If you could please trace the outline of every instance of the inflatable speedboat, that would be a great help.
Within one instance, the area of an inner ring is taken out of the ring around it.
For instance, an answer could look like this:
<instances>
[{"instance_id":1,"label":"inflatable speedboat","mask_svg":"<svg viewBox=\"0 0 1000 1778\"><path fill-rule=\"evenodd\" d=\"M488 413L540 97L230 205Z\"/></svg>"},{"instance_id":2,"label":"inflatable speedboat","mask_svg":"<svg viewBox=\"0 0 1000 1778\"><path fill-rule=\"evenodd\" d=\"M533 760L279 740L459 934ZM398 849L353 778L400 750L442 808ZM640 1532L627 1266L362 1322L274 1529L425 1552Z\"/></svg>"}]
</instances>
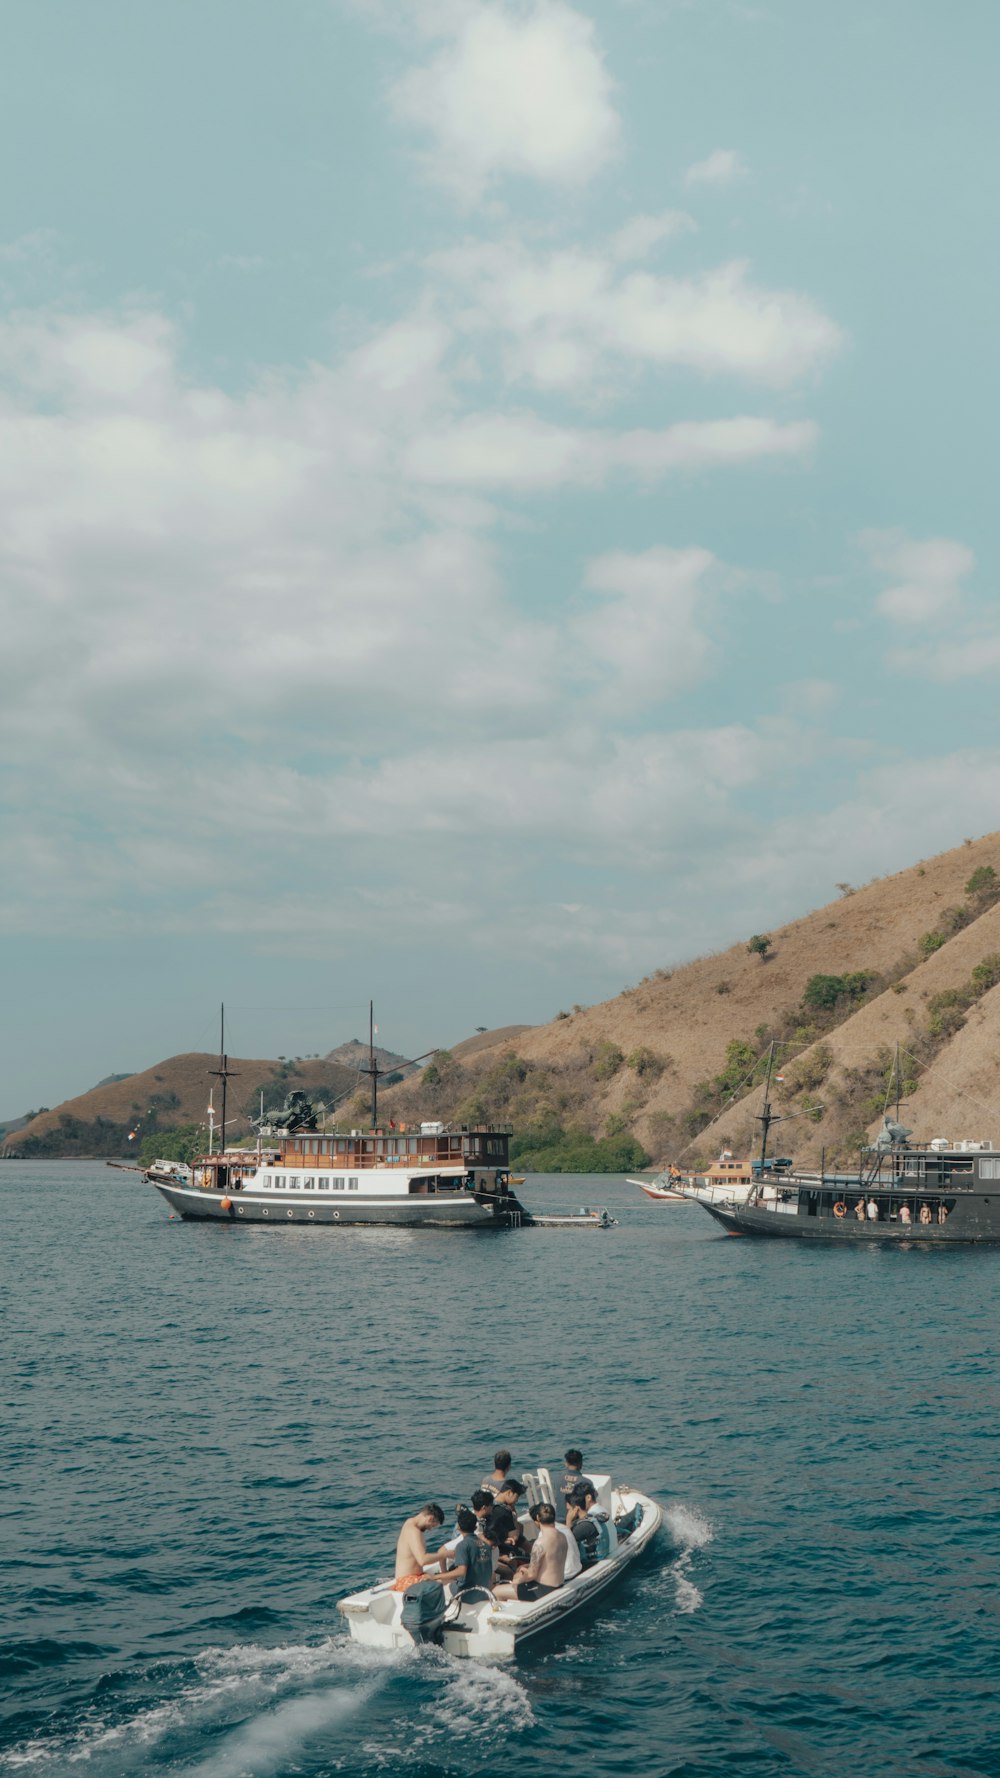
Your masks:
<instances>
[{"instance_id":1,"label":"inflatable speedboat","mask_svg":"<svg viewBox=\"0 0 1000 1778\"><path fill-rule=\"evenodd\" d=\"M468 1658L511 1659L529 1638L553 1628L604 1594L649 1544L663 1521L658 1503L631 1487L614 1487L609 1476L592 1475L601 1505L608 1514L612 1533L610 1554L577 1574L553 1592L533 1601L498 1600L488 1588L474 1588L450 1599L421 1582L407 1593L394 1592L391 1578L338 1602L353 1639L369 1646L388 1649L407 1647L422 1641L433 1641L451 1655ZM528 1477L529 1498L555 1500L548 1471L542 1469ZM438 1593L441 1607L429 1616L426 1610L426 1593ZM521 1520L530 1534L534 1529L534 1522L524 1513ZM427 1580L433 1580L436 1569L432 1564L427 1571Z\"/></svg>"}]
</instances>

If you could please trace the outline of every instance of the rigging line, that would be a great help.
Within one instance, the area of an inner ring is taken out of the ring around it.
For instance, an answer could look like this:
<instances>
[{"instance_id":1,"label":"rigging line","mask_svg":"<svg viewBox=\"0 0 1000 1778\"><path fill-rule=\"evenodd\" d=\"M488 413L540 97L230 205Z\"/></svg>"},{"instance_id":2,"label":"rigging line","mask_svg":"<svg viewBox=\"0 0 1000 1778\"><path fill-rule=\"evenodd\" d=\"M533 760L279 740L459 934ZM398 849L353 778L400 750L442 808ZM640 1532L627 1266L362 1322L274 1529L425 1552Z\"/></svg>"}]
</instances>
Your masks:
<instances>
[{"instance_id":1,"label":"rigging line","mask_svg":"<svg viewBox=\"0 0 1000 1778\"><path fill-rule=\"evenodd\" d=\"M966 1099L994 1118L999 1114L997 1106L982 1099L966 1086L961 1085L958 1078L939 1066L939 1071L944 1082L954 1087L959 1096ZM933 1066L937 1065L936 1059L925 1062L911 1052L901 1049L901 1054L913 1062L917 1068L926 1073Z\"/></svg>"},{"instance_id":2,"label":"rigging line","mask_svg":"<svg viewBox=\"0 0 1000 1778\"><path fill-rule=\"evenodd\" d=\"M752 1066L717 1112L713 1113L709 1121L714 1122L736 1103L741 1090L753 1081L753 1076L764 1061L768 1052L764 1050L755 1060ZM707 1124L676 1151L678 1159L699 1140ZM775 1040L775 1048L795 1048L795 1040ZM761 1081L761 1087L766 1089L766 1083ZM747 1097L753 1088L751 1083Z\"/></svg>"}]
</instances>

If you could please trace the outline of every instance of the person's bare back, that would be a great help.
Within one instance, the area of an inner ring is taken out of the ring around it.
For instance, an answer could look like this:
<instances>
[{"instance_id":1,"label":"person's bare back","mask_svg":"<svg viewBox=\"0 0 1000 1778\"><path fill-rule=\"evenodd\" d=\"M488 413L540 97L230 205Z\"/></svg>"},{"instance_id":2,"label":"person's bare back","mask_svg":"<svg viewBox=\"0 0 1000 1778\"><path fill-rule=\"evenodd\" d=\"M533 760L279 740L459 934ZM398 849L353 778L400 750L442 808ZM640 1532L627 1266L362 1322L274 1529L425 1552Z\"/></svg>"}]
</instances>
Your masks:
<instances>
[{"instance_id":1,"label":"person's bare back","mask_svg":"<svg viewBox=\"0 0 1000 1778\"><path fill-rule=\"evenodd\" d=\"M563 1584L565 1573L567 1546L555 1525L541 1524L533 1550L529 1570L525 1578L529 1578L546 1587L556 1588Z\"/></svg>"},{"instance_id":2,"label":"person's bare back","mask_svg":"<svg viewBox=\"0 0 1000 1778\"><path fill-rule=\"evenodd\" d=\"M554 1507L549 1503L542 1503L537 1510L538 1534L532 1546L530 1558L526 1566L518 1571L516 1579L495 1588L495 1598L505 1600L514 1599L529 1602L563 1585L568 1545L556 1527Z\"/></svg>"},{"instance_id":3,"label":"person's bare back","mask_svg":"<svg viewBox=\"0 0 1000 1778\"><path fill-rule=\"evenodd\" d=\"M427 1552L425 1533L434 1527L440 1528L444 1518L441 1508L434 1503L430 1503L406 1520L400 1532L397 1542L395 1560L395 1576L397 1580L421 1573L425 1564L435 1558Z\"/></svg>"}]
</instances>

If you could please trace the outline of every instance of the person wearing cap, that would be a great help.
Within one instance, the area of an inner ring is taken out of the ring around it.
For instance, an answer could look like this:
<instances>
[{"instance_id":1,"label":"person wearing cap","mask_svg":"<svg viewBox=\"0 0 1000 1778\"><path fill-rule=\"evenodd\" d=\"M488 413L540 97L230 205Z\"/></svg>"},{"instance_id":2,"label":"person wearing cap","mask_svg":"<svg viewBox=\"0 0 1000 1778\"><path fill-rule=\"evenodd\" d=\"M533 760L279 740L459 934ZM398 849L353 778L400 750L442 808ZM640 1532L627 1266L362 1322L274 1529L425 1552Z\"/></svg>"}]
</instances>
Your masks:
<instances>
[{"instance_id":1,"label":"person wearing cap","mask_svg":"<svg viewBox=\"0 0 1000 1778\"><path fill-rule=\"evenodd\" d=\"M507 1477L498 1488L495 1498L496 1505L503 1505L517 1516L521 1496L526 1492L525 1485L516 1478Z\"/></svg>"},{"instance_id":2,"label":"person wearing cap","mask_svg":"<svg viewBox=\"0 0 1000 1778\"><path fill-rule=\"evenodd\" d=\"M524 1537L523 1531L516 1513L516 1495L513 1506L503 1503L496 1505L486 1520L486 1524L496 1541L498 1552L498 1571L502 1579L511 1579L519 1566L529 1561L530 1549Z\"/></svg>"}]
</instances>

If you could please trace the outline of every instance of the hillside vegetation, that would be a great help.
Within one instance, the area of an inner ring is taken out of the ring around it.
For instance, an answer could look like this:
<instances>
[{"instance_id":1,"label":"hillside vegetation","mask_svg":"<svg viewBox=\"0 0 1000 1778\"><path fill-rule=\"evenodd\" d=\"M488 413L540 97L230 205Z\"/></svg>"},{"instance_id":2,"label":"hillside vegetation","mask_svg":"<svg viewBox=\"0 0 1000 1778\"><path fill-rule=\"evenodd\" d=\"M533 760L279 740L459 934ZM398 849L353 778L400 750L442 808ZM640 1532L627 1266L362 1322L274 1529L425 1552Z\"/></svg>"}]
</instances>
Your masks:
<instances>
[{"instance_id":1,"label":"hillside vegetation","mask_svg":"<svg viewBox=\"0 0 1000 1778\"><path fill-rule=\"evenodd\" d=\"M776 1112L791 1120L774 1131L771 1148L807 1161L850 1161L894 1098L893 1057L900 1046L905 1121L920 1138L971 1136L1000 1143L997 1060L1000 1050L1000 836L995 833L857 889L842 883L833 902L784 927L741 935L731 948L673 969L662 968L606 1003L563 1011L547 1024L476 1033L380 1095L383 1118L508 1121L514 1128L513 1160L520 1169L633 1170L647 1161L700 1165L725 1146L748 1153L762 1096L762 1057L773 1040L777 1062L772 1098ZM181 1056L40 1115L8 1142L24 1153L121 1153L137 1117L159 1130L204 1120L211 1056ZM326 1103L353 1087L340 1119L363 1124L369 1100L355 1072L329 1059L294 1063L240 1061L230 1100L245 1131L261 1084L273 1105L294 1085Z\"/></svg>"}]
</instances>

